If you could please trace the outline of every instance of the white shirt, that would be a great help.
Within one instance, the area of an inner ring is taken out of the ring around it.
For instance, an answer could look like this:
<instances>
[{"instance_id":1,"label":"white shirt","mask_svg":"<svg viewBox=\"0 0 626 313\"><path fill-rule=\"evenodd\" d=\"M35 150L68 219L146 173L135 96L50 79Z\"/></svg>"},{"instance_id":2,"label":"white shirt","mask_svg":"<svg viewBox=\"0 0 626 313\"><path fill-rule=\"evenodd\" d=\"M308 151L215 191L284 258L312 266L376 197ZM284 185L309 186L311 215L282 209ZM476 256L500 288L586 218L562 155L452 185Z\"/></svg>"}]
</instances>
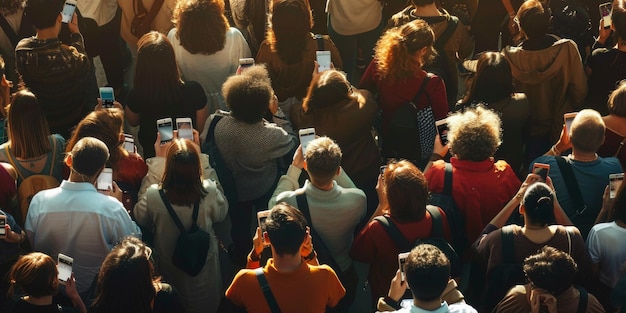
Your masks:
<instances>
[{"instance_id":1,"label":"white shirt","mask_svg":"<svg viewBox=\"0 0 626 313\"><path fill-rule=\"evenodd\" d=\"M83 17L89 18L94 20L98 26L104 25L110 22L114 17L116 13L118 6L117 0L77 0L77 7Z\"/></svg>"},{"instance_id":2,"label":"white shirt","mask_svg":"<svg viewBox=\"0 0 626 313\"><path fill-rule=\"evenodd\" d=\"M141 232L121 203L116 199L97 192L93 184L80 182L71 182L64 180L59 187L39 192L33 198L29 207L25 223L26 232L33 249L47 254L56 259L59 252L74 258L73 268L79 293L85 292L89 287L106 256L115 245L125 237L131 235L141 237Z\"/></svg>"},{"instance_id":3,"label":"white shirt","mask_svg":"<svg viewBox=\"0 0 626 313\"><path fill-rule=\"evenodd\" d=\"M404 313L478 313L474 308L467 304L462 299L462 301L449 305L444 301L438 309L430 311L417 307L413 304L411 304L410 308L404 308L404 307L399 310L391 312L382 312L385 313L391 313L395 312Z\"/></svg>"},{"instance_id":4,"label":"white shirt","mask_svg":"<svg viewBox=\"0 0 626 313\"><path fill-rule=\"evenodd\" d=\"M382 18L382 6L381 1L377 0L328 0L326 9L330 18L330 23L335 31L340 34L346 36L354 35L364 33L372 30L380 25Z\"/></svg>"}]
</instances>

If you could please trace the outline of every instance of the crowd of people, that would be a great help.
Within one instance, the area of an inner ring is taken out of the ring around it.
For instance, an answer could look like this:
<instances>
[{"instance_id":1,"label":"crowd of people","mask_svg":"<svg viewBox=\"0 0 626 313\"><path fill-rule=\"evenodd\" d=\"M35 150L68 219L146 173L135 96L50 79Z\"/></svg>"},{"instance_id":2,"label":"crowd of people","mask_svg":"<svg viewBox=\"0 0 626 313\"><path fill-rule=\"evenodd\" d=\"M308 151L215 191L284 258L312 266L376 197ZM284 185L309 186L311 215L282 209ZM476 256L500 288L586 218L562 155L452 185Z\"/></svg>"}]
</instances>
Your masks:
<instances>
[{"instance_id":1,"label":"crowd of people","mask_svg":"<svg viewBox=\"0 0 626 313\"><path fill-rule=\"evenodd\" d=\"M595 1L567 0L81 0L1 0L0 9L0 312L187 312L191 313L266 312L626 312L626 185L622 184L626 155L626 0L613 0L609 17L601 18ZM97 56L104 74L96 77Z\"/></svg>"}]
</instances>

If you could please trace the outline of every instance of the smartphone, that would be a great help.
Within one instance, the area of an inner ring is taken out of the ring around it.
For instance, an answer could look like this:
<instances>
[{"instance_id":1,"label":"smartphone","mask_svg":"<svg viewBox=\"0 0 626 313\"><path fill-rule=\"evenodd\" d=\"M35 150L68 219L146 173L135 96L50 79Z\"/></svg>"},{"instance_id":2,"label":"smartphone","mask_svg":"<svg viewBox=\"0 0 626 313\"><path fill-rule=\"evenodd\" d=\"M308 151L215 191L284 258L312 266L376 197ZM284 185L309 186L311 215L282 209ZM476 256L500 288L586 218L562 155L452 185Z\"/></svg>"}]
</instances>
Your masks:
<instances>
[{"instance_id":1,"label":"smartphone","mask_svg":"<svg viewBox=\"0 0 626 313\"><path fill-rule=\"evenodd\" d=\"M564 119L566 127L566 129L565 130L569 137L569 133L571 130L571 125L578 112L572 112L570 113L565 113L564 115Z\"/></svg>"},{"instance_id":2,"label":"smartphone","mask_svg":"<svg viewBox=\"0 0 626 313\"><path fill-rule=\"evenodd\" d=\"M6 234L5 229L6 220L6 216L4 215L0 215L0 239L1 239L5 238Z\"/></svg>"},{"instance_id":3,"label":"smartphone","mask_svg":"<svg viewBox=\"0 0 626 313\"><path fill-rule=\"evenodd\" d=\"M114 91L112 87L100 87L99 89L100 97L102 100L102 107L105 108L113 108L115 99L114 96Z\"/></svg>"},{"instance_id":4,"label":"smartphone","mask_svg":"<svg viewBox=\"0 0 626 313\"><path fill-rule=\"evenodd\" d=\"M447 135L448 133L448 128L447 119L441 119L443 120L436 121L435 124L438 133L440 138L440 142L442 146L446 146L448 143Z\"/></svg>"},{"instance_id":5,"label":"smartphone","mask_svg":"<svg viewBox=\"0 0 626 313\"><path fill-rule=\"evenodd\" d=\"M306 129L301 129L299 130L299 134L300 142L302 146L302 150L303 156L306 152L306 148L310 142L314 140L315 138L315 128L304 128Z\"/></svg>"},{"instance_id":6,"label":"smartphone","mask_svg":"<svg viewBox=\"0 0 626 313\"><path fill-rule=\"evenodd\" d=\"M253 58L240 58L239 61L239 66L236 72L236 74L240 74L248 68L254 65L255 63L255 62Z\"/></svg>"},{"instance_id":7,"label":"smartphone","mask_svg":"<svg viewBox=\"0 0 626 313\"><path fill-rule=\"evenodd\" d=\"M58 278L61 283L65 285L66 281L70 279L72 273L73 263L73 258L60 253L58 255L57 267L58 273Z\"/></svg>"},{"instance_id":8,"label":"smartphone","mask_svg":"<svg viewBox=\"0 0 626 313\"><path fill-rule=\"evenodd\" d=\"M322 72L330 69L331 67L331 58L330 51L316 51L316 60L319 66L318 68L318 72Z\"/></svg>"},{"instance_id":9,"label":"smartphone","mask_svg":"<svg viewBox=\"0 0 626 313\"><path fill-rule=\"evenodd\" d=\"M404 252L406 253L402 253L398 254L398 262L399 268L401 272L401 276L403 283L406 279L405 262L408 257L410 253L411 252Z\"/></svg>"},{"instance_id":10,"label":"smartphone","mask_svg":"<svg viewBox=\"0 0 626 313\"><path fill-rule=\"evenodd\" d=\"M97 190L102 191L108 191L110 187L111 188L113 187L112 184L113 180L112 179L112 169L110 168L104 168L102 172L100 174L97 179Z\"/></svg>"},{"instance_id":11,"label":"smartphone","mask_svg":"<svg viewBox=\"0 0 626 313\"><path fill-rule=\"evenodd\" d=\"M546 182L549 172L550 166L549 164L538 163L534 163L532 173L541 176L543 182Z\"/></svg>"},{"instance_id":12,"label":"smartphone","mask_svg":"<svg viewBox=\"0 0 626 313\"><path fill-rule=\"evenodd\" d=\"M124 134L124 139L123 148L130 153L134 153L135 151L134 139L132 135L128 134Z\"/></svg>"},{"instance_id":13,"label":"smartphone","mask_svg":"<svg viewBox=\"0 0 626 313\"><path fill-rule=\"evenodd\" d=\"M163 144L169 142L173 139L173 132L172 119L170 118L165 118L157 120L157 129L161 136L160 144Z\"/></svg>"},{"instance_id":14,"label":"smartphone","mask_svg":"<svg viewBox=\"0 0 626 313\"><path fill-rule=\"evenodd\" d=\"M263 210L265 211L261 211L257 212L257 214L258 224L262 234L266 231L265 226L265 222L270 213L270 210ZM265 242L264 239L264 237L262 237L263 242Z\"/></svg>"},{"instance_id":15,"label":"smartphone","mask_svg":"<svg viewBox=\"0 0 626 313\"><path fill-rule=\"evenodd\" d=\"M71 22L73 16L76 9L77 4L77 0L66 0L63 8L62 15L62 22L67 24Z\"/></svg>"},{"instance_id":16,"label":"smartphone","mask_svg":"<svg viewBox=\"0 0 626 313\"><path fill-rule=\"evenodd\" d=\"M603 20L605 29L611 27L611 18L612 4L611 2L607 2L599 5L599 7L600 15Z\"/></svg>"},{"instance_id":17,"label":"smartphone","mask_svg":"<svg viewBox=\"0 0 626 313\"><path fill-rule=\"evenodd\" d=\"M184 139L188 139L193 141L193 127L191 118L176 118L176 122L178 133L178 138Z\"/></svg>"},{"instance_id":18,"label":"smartphone","mask_svg":"<svg viewBox=\"0 0 626 313\"><path fill-rule=\"evenodd\" d=\"M618 191L623 181L624 177L624 173L617 173L615 174L610 174L609 177L609 181L610 197L611 199L615 198Z\"/></svg>"}]
</instances>

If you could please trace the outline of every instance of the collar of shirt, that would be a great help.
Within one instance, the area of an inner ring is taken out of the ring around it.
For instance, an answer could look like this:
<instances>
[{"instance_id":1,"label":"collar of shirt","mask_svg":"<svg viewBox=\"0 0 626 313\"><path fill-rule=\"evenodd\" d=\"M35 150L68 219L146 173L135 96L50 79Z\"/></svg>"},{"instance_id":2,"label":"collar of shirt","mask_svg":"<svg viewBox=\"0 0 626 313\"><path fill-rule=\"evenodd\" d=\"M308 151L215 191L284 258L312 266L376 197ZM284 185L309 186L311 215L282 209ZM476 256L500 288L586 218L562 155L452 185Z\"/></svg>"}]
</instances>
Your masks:
<instances>
[{"instance_id":1,"label":"collar of shirt","mask_svg":"<svg viewBox=\"0 0 626 313\"><path fill-rule=\"evenodd\" d=\"M426 310L419 308L414 305L411 306L411 313L444 313L448 312L448 306L446 302L444 301L438 309L432 311Z\"/></svg>"},{"instance_id":2,"label":"collar of shirt","mask_svg":"<svg viewBox=\"0 0 626 313\"><path fill-rule=\"evenodd\" d=\"M67 190L80 191L97 191L94 185L88 182L71 182L67 180L63 180L60 186L62 188Z\"/></svg>"},{"instance_id":3,"label":"collar of shirt","mask_svg":"<svg viewBox=\"0 0 626 313\"><path fill-rule=\"evenodd\" d=\"M475 172L483 172L491 170L493 167L495 162L493 158L489 158L485 160L476 162L476 161L463 160L453 157L450 161L455 168L463 169L464 171Z\"/></svg>"}]
</instances>

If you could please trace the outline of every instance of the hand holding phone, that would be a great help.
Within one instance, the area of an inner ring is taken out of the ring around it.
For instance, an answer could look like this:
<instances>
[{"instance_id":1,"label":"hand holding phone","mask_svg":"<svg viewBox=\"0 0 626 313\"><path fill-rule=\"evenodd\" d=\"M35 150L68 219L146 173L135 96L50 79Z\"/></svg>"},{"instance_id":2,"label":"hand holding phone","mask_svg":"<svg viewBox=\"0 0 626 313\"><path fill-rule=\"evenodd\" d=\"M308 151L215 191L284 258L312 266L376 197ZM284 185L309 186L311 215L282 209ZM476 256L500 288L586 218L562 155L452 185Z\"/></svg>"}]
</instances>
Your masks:
<instances>
[{"instance_id":1,"label":"hand holding phone","mask_svg":"<svg viewBox=\"0 0 626 313\"><path fill-rule=\"evenodd\" d=\"M401 274L401 278L402 282L406 281L406 275L405 266L404 266L408 257L410 253L411 252L404 252L406 253L402 253L398 254L398 263Z\"/></svg>"},{"instance_id":2,"label":"hand holding phone","mask_svg":"<svg viewBox=\"0 0 626 313\"><path fill-rule=\"evenodd\" d=\"M618 190L619 190L624 178L624 173L617 173L615 174L610 174L609 177L609 183L610 199L614 199L616 197Z\"/></svg>"},{"instance_id":3,"label":"hand holding phone","mask_svg":"<svg viewBox=\"0 0 626 313\"><path fill-rule=\"evenodd\" d=\"M104 168L100 174L97 179L97 187L98 191L105 192L110 191L108 190L113 188L112 169L110 168Z\"/></svg>"},{"instance_id":4,"label":"hand holding phone","mask_svg":"<svg viewBox=\"0 0 626 313\"><path fill-rule=\"evenodd\" d=\"M75 11L76 10L77 2L76 0L66 0L64 4L63 10L61 14L62 14L62 22L67 24L71 22Z\"/></svg>"},{"instance_id":5,"label":"hand holding phone","mask_svg":"<svg viewBox=\"0 0 626 313\"><path fill-rule=\"evenodd\" d=\"M163 144L169 142L173 139L173 130L172 119L170 118L165 118L157 120L157 129L161 136L160 144L162 145Z\"/></svg>"},{"instance_id":6,"label":"hand holding phone","mask_svg":"<svg viewBox=\"0 0 626 313\"><path fill-rule=\"evenodd\" d=\"M303 155L305 155L308 144L315 139L316 134L315 132L315 128L304 128L306 129L301 129L299 130L299 134L300 142L302 146L302 151Z\"/></svg>"},{"instance_id":7,"label":"hand holding phone","mask_svg":"<svg viewBox=\"0 0 626 313\"><path fill-rule=\"evenodd\" d=\"M533 172L531 173L541 176L543 182L546 182L549 173L550 165L548 164L539 163L535 163L533 166Z\"/></svg>"},{"instance_id":8,"label":"hand holding phone","mask_svg":"<svg viewBox=\"0 0 626 313\"><path fill-rule=\"evenodd\" d=\"M178 138L183 139L188 139L193 141L193 127L191 118L176 118L176 122L178 133Z\"/></svg>"},{"instance_id":9,"label":"hand holding phone","mask_svg":"<svg viewBox=\"0 0 626 313\"><path fill-rule=\"evenodd\" d=\"M65 284L70 278L72 274L73 262L73 258L60 253L58 255L57 267L58 273L58 278L61 284Z\"/></svg>"},{"instance_id":10,"label":"hand holding phone","mask_svg":"<svg viewBox=\"0 0 626 313\"><path fill-rule=\"evenodd\" d=\"M114 106L115 99L114 95L114 91L112 87L100 87L99 89L100 97L102 101L102 108L113 108Z\"/></svg>"},{"instance_id":11,"label":"hand holding phone","mask_svg":"<svg viewBox=\"0 0 626 313\"><path fill-rule=\"evenodd\" d=\"M266 246L267 244L264 239L263 234L266 230L265 226L265 222L269 215L270 211L271 210L263 210L265 211L261 211L257 212L257 214L258 224L261 231L261 237L263 238L263 242L264 242Z\"/></svg>"},{"instance_id":12,"label":"hand holding phone","mask_svg":"<svg viewBox=\"0 0 626 313\"><path fill-rule=\"evenodd\" d=\"M332 69L331 68L331 56L330 51L316 51L316 60L319 66L318 68L318 72L320 73L324 71Z\"/></svg>"},{"instance_id":13,"label":"hand holding phone","mask_svg":"<svg viewBox=\"0 0 626 313\"><path fill-rule=\"evenodd\" d=\"M604 27L605 29L611 27L611 22L612 4L611 2L607 2L605 3L599 4L599 7L600 15L603 21Z\"/></svg>"},{"instance_id":14,"label":"hand holding phone","mask_svg":"<svg viewBox=\"0 0 626 313\"><path fill-rule=\"evenodd\" d=\"M440 138L440 142L442 146L446 146L448 143L447 134L448 136L448 128L447 119L443 119L435 122L436 128Z\"/></svg>"},{"instance_id":15,"label":"hand holding phone","mask_svg":"<svg viewBox=\"0 0 626 313\"><path fill-rule=\"evenodd\" d=\"M128 134L124 134L124 140L123 147L126 151L130 153L134 153L135 151L134 139L132 135Z\"/></svg>"}]
</instances>

